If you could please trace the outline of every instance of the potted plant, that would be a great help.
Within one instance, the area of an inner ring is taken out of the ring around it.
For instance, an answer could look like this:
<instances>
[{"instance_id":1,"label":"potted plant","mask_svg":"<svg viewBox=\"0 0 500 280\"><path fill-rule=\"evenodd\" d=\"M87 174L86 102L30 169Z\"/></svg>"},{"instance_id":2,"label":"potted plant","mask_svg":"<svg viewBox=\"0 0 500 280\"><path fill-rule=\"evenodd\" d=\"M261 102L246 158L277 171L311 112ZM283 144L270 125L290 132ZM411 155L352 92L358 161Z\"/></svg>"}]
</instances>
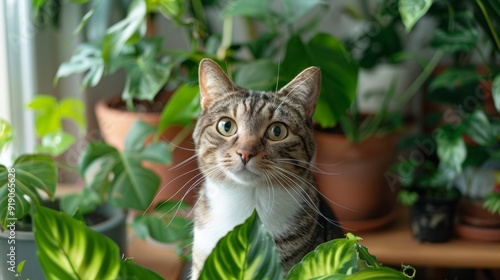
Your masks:
<instances>
[{"instance_id":1,"label":"potted plant","mask_svg":"<svg viewBox=\"0 0 500 280\"><path fill-rule=\"evenodd\" d=\"M196 110L189 115L183 114L184 118L162 119L173 117L167 112L162 114L161 111L169 111L165 106L169 100L174 101L170 108L181 108L191 103L182 103L186 98L170 98L176 89L180 89L177 95L184 95L185 91L178 87L181 82L186 82L189 70L185 62L188 57L202 51L206 46L208 22L205 17L205 12L199 0L188 1L154 2L142 0L124 2L89 5L88 1L79 1L87 10L76 31L86 30L88 40L77 47L69 60L60 65L54 80L56 84L60 78L75 74L84 74L81 84L83 89L96 86L103 78L122 70L126 77L125 85L120 97L102 100L96 104L95 110L101 134L106 142L121 151L125 148L124 140L136 119L140 119L150 124L161 127L153 139L171 142L172 166L150 163L145 164L160 176L163 187L158 195L164 199L185 199L192 203L192 194L187 194L185 186L191 183L192 173L196 168L195 160L189 161L194 155L192 144L188 136L190 125L196 114ZM154 33L159 16L168 19L186 33L188 50L173 51L163 48L163 38ZM115 5L120 5L119 10L125 11L119 21L109 27L110 18ZM37 1L35 8L39 9L47 1Z\"/></svg>"},{"instance_id":2,"label":"potted plant","mask_svg":"<svg viewBox=\"0 0 500 280\"><path fill-rule=\"evenodd\" d=\"M127 136L125 150L120 152L115 148L100 142L90 142L79 160L79 172L85 181L85 187L79 192L66 195L54 202L57 183L57 174L56 163L50 155L44 154L23 155L17 158L9 168L2 165L0 174L1 189L9 199L2 202L0 209L2 214L2 247L7 250L15 243L8 243L13 232L16 240L14 264L25 259L24 276L35 277L41 273L35 254L37 246L31 231L33 207L42 204L70 214L87 223L90 228L109 236L117 243L122 253L126 251L125 246L126 242L125 227L126 214L124 210L131 209L145 211L150 207L160 183L158 176L150 170L142 166L142 161L152 161L165 164L170 164L169 148L165 142L148 144L144 140L155 133L156 127L138 121ZM61 117L65 116L64 103L44 102L53 98L42 96L34 100L29 107L37 109L36 127L51 124L58 129L41 136L43 147L56 147L60 145L62 137L50 138L51 134L58 133L63 135L68 132L61 131ZM13 138L9 133L4 133L1 142L6 143L5 139ZM2 122L3 131L10 132L6 123ZM72 111L76 116L84 110ZM54 151L53 149L39 148L45 151ZM45 192L46 196L40 196L39 191ZM10 269L1 272L10 273ZM55 143L46 140L54 139ZM28 231L23 233L22 228Z\"/></svg>"}]
</instances>

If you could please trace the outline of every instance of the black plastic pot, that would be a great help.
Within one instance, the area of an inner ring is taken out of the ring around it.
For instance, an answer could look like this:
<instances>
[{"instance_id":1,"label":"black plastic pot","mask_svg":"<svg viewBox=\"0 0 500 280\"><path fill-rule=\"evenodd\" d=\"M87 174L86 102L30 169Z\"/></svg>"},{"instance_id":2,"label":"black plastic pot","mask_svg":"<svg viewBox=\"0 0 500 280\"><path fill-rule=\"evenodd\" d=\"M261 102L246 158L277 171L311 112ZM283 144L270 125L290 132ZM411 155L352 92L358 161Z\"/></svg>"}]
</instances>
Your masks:
<instances>
[{"instance_id":1,"label":"black plastic pot","mask_svg":"<svg viewBox=\"0 0 500 280\"><path fill-rule=\"evenodd\" d=\"M459 197L459 195L450 197L434 198L422 197L411 207L411 227L414 238L423 242L440 243L449 241L452 236L456 209Z\"/></svg>"}]
</instances>

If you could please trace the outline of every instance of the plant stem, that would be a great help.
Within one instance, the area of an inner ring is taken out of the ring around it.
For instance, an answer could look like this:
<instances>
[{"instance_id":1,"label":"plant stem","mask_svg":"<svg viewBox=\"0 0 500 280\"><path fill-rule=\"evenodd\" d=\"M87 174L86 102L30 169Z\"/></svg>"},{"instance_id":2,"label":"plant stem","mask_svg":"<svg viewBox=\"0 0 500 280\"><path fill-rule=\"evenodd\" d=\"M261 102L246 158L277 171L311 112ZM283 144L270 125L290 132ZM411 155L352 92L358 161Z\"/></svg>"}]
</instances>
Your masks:
<instances>
[{"instance_id":1,"label":"plant stem","mask_svg":"<svg viewBox=\"0 0 500 280\"><path fill-rule=\"evenodd\" d=\"M478 5L480 9L483 14L489 28L492 36L494 39L497 48L500 52L500 40L491 22L491 20L488 14L482 1L483 0L476 0L476 2Z\"/></svg>"},{"instance_id":2,"label":"plant stem","mask_svg":"<svg viewBox=\"0 0 500 280\"><path fill-rule=\"evenodd\" d=\"M406 104L423 85L430 76L432 72L435 68L441 59L444 54L441 50L437 50L427 65L420 74L407 89L400 97L401 98L396 98L396 108L400 108Z\"/></svg>"},{"instance_id":3,"label":"plant stem","mask_svg":"<svg viewBox=\"0 0 500 280\"><path fill-rule=\"evenodd\" d=\"M222 40L221 44L218 49L216 55L218 60L223 60L226 58L226 54L227 50L231 45L232 41L233 29L233 17L231 16L227 16L229 17L224 18L223 25L223 29Z\"/></svg>"}]
</instances>

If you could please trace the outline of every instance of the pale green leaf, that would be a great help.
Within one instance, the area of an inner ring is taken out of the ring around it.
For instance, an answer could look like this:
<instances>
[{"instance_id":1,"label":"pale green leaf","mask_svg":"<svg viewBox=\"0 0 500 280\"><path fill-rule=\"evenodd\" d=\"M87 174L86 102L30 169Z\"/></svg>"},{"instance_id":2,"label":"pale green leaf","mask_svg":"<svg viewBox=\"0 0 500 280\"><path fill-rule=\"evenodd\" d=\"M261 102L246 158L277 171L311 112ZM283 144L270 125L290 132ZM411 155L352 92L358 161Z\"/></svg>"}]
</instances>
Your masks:
<instances>
[{"instance_id":1,"label":"pale green leaf","mask_svg":"<svg viewBox=\"0 0 500 280\"><path fill-rule=\"evenodd\" d=\"M483 146L492 146L496 145L497 141L497 135L493 129L485 113L481 110L476 110L468 115L464 122L465 128L465 132L477 143Z\"/></svg>"},{"instance_id":2,"label":"pale green leaf","mask_svg":"<svg viewBox=\"0 0 500 280\"><path fill-rule=\"evenodd\" d=\"M381 267L377 268L372 268L363 270L351 275L346 276L343 280L407 280L412 278L406 276L401 272L391 268L387 267Z\"/></svg>"},{"instance_id":3,"label":"pale green leaf","mask_svg":"<svg viewBox=\"0 0 500 280\"><path fill-rule=\"evenodd\" d=\"M0 118L0 154L4 148L12 141L14 134L14 133L10 124L6 121Z\"/></svg>"},{"instance_id":4,"label":"pale green leaf","mask_svg":"<svg viewBox=\"0 0 500 280\"><path fill-rule=\"evenodd\" d=\"M285 18L288 23L293 23L305 15L318 6L323 6L320 8L326 9L328 8L329 2L325 0L310 0L306 1L302 0L283 0L283 7L285 15Z\"/></svg>"},{"instance_id":5,"label":"pale green leaf","mask_svg":"<svg viewBox=\"0 0 500 280\"><path fill-rule=\"evenodd\" d=\"M236 0L234 1L230 1L225 8L222 13L224 17L233 16L244 16L256 18L265 18L269 16L272 10L270 8L270 0Z\"/></svg>"},{"instance_id":6,"label":"pale green leaf","mask_svg":"<svg viewBox=\"0 0 500 280\"><path fill-rule=\"evenodd\" d=\"M208 257L201 272L199 279L203 280L222 279L254 279L258 280L265 279L282 279L283 275L278 254L275 248L274 242L267 232L257 216L256 211L243 224L236 227L218 242L217 246Z\"/></svg>"},{"instance_id":7,"label":"pale green leaf","mask_svg":"<svg viewBox=\"0 0 500 280\"><path fill-rule=\"evenodd\" d=\"M37 152L43 153L47 153L53 156L58 156L65 152L76 140L74 136L66 132L61 130L50 132L42 136L40 145L36 147Z\"/></svg>"},{"instance_id":8,"label":"pale green leaf","mask_svg":"<svg viewBox=\"0 0 500 280\"><path fill-rule=\"evenodd\" d=\"M493 79L492 86L492 95L495 107L498 113L499 111L500 113L500 74Z\"/></svg>"},{"instance_id":9,"label":"pale green leaf","mask_svg":"<svg viewBox=\"0 0 500 280\"><path fill-rule=\"evenodd\" d=\"M399 0L398 7L401 18L405 26L406 32L410 32L414 26L419 20L421 18L425 15L431 6L433 1L431 0Z\"/></svg>"},{"instance_id":10,"label":"pale green leaf","mask_svg":"<svg viewBox=\"0 0 500 280\"><path fill-rule=\"evenodd\" d=\"M103 76L105 66L100 47L95 45L85 43L79 45L74 52L70 60L61 64L55 76L53 83L56 84L61 77L66 77L75 74L81 74L86 73L82 82L82 90L88 87L92 87L97 85Z\"/></svg>"},{"instance_id":11,"label":"pale green leaf","mask_svg":"<svg viewBox=\"0 0 500 280\"><path fill-rule=\"evenodd\" d=\"M34 231L35 239L38 249L38 257L44 273L47 279L116 279L120 270L121 260L118 246L112 240L105 236L92 230L79 221L75 220L66 214L40 206L36 208L34 219Z\"/></svg>"},{"instance_id":12,"label":"pale green leaf","mask_svg":"<svg viewBox=\"0 0 500 280\"><path fill-rule=\"evenodd\" d=\"M70 120L77 124L80 130L84 130L86 128L85 105L82 100L74 98L65 98L60 101L59 106L59 113L61 118Z\"/></svg>"},{"instance_id":13,"label":"pale green leaf","mask_svg":"<svg viewBox=\"0 0 500 280\"><path fill-rule=\"evenodd\" d=\"M437 154L441 163L455 171L459 173L462 169L462 163L465 161L467 153L466 146L462 134L454 128L450 126L441 126L436 132Z\"/></svg>"},{"instance_id":14,"label":"pale green leaf","mask_svg":"<svg viewBox=\"0 0 500 280\"><path fill-rule=\"evenodd\" d=\"M291 270L286 279L293 280L309 279L336 274L345 274L357 270L357 253L356 248L357 240L345 239L336 239L319 245L314 251L309 253L296 265Z\"/></svg>"},{"instance_id":15,"label":"pale green leaf","mask_svg":"<svg viewBox=\"0 0 500 280\"><path fill-rule=\"evenodd\" d=\"M105 64L108 64L117 58L122 49L129 39L131 39L139 30L142 34L144 31L139 29L145 24L147 9L145 0L134 0L130 5L128 12L127 17L117 23L109 28L103 40L102 49L102 54Z\"/></svg>"}]
</instances>

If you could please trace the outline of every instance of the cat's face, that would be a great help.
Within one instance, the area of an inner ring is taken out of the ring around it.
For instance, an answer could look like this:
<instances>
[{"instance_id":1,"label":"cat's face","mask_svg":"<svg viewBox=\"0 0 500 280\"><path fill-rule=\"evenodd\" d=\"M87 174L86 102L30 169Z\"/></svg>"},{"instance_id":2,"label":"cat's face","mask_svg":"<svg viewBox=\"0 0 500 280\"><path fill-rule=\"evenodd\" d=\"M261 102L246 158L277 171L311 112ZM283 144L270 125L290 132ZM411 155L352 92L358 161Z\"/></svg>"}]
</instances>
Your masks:
<instances>
[{"instance_id":1,"label":"cat's face","mask_svg":"<svg viewBox=\"0 0 500 280\"><path fill-rule=\"evenodd\" d=\"M300 176L307 172L315 150L312 122L311 118L319 91L321 75L318 68L312 67L305 70L286 86L276 93L255 91L240 88L234 85L215 62L205 59L200 64L200 87L202 108L193 137L196 145L199 165L204 175L214 181L228 184L249 185L260 183L285 186L291 183L295 176Z\"/></svg>"}]
</instances>

